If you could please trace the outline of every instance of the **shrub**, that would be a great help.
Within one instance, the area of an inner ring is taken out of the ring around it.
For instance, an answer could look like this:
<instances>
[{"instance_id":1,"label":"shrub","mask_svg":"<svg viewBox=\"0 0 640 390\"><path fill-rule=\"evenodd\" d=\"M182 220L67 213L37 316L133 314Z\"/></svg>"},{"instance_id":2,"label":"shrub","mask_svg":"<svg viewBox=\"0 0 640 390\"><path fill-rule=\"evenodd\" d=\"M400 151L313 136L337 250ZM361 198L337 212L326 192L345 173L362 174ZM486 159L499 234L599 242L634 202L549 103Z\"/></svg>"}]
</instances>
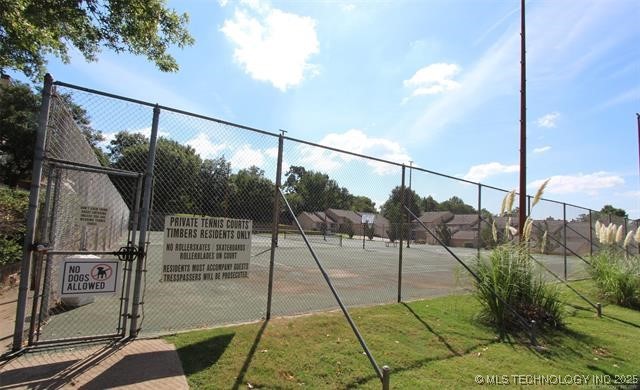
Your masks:
<instances>
[{"instance_id":1,"label":"shrub","mask_svg":"<svg viewBox=\"0 0 640 390\"><path fill-rule=\"evenodd\" d=\"M441 223L436 226L435 232L439 239L442 241L444 245L449 246L451 241L452 235L452 233L449 227L444 223Z\"/></svg>"},{"instance_id":2,"label":"shrub","mask_svg":"<svg viewBox=\"0 0 640 390\"><path fill-rule=\"evenodd\" d=\"M626 256L625 253L618 248L610 247L606 247L590 258L591 265L589 272L599 290L600 294L606 301L630 308L640 308L640 258L637 256Z\"/></svg>"},{"instance_id":3,"label":"shrub","mask_svg":"<svg viewBox=\"0 0 640 390\"><path fill-rule=\"evenodd\" d=\"M513 311L517 313L529 323L534 319L539 327L558 328L562 326L563 312L559 298L559 292L556 286L545 283L541 274L537 273L529 257L527 245L519 244L503 244L492 250L487 258L480 258L472 268L479 278L475 283L475 295L482 306L481 318L497 328L503 337L507 332L523 329L523 325Z\"/></svg>"},{"instance_id":4,"label":"shrub","mask_svg":"<svg viewBox=\"0 0 640 390\"><path fill-rule=\"evenodd\" d=\"M375 228L373 224L371 226L365 225L365 232L369 240L373 240L375 232Z\"/></svg>"},{"instance_id":5,"label":"shrub","mask_svg":"<svg viewBox=\"0 0 640 390\"><path fill-rule=\"evenodd\" d=\"M26 213L28 208L28 192L20 190L14 190L3 187L0 187L0 265L10 264L20 261L22 256L22 246L24 238L26 217Z\"/></svg>"},{"instance_id":6,"label":"shrub","mask_svg":"<svg viewBox=\"0 0 640 390\"><path fill-rule=\"evenodd\" d=\"M340 224L338 231L340 233L348 235L349 238L353 238L354 233L355 234L352 224L350 222L346 223Z\"/></svg>"},{"instance_id":7,"label":"shrub","mask_svg":"<svg viewBox=\"0 0 640 390\"><path fill-rule=\"evenodd\" d=\"M479 257L472 267L478 277L475 283L475 294L482 307L481 318L496 327L502 337L509 332L524 329L523 319L528 325L534 320L538 328L560 328L563 324L563 310L560 300L557 285L547 284L540 273L536 269L530 254L530 240L533 224L531 218L526 219L519 243L510 243L511 237L518 233L510 224L510 220L505 224L503 237L499 237L499 229L492 223L492 240L497 243L502 239L507 242L493 248L487 258ZM503 201L501 214L510 215L516 191L511 191ZM532 203L532 209L540 199L548 180L540 187Z\"/></svg>"}]
</instances>

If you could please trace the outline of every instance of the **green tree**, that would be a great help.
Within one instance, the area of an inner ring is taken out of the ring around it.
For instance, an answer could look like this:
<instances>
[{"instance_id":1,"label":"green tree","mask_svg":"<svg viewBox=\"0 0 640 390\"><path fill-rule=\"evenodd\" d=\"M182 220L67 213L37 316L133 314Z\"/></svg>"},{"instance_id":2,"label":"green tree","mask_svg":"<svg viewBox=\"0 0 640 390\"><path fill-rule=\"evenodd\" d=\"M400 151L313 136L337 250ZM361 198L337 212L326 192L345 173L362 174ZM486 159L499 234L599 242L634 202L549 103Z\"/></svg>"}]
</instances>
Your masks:
<instances>
[{"instance_id":1,"label":"green tree","mask_svg":"<svg viewBox=\"0 0 640 390\"><path fill-rule=\"evenodd\" d=\"M38 124L38 114L40 107L40 95L36 94L28 85L17 82L12 82L0 86L0 180L13 188L22 180L29 180L33 163L35 140ZM107 165L107 158L97 144L105 139L101 132L91 128L91 121L85 109L73 101L71 95L61 94L60 97L70 110L73 118L83 135L94 151L101 165Z\"/></svg>"},{"instance_id":2,"label":"green tree","mask_svg":"<svg viewBox=\"0 0 640 390\"><path fill-rule=\"evenodd\" d=\"M624 218L628 218L628 214L627 213L624 209L620 208L613 207L612 205L606 204L600 211L600 217L603 218L608 217L608 215Z\"/></svg>"},{"instance_id":3,"label":"green tree","mask_svg":"<svg viewBox=\"0 0 640 390\"><path fill-rule=\"evenodd\" d=\"M449 246L451 241L452 235L451 229L444 223L440 223L436 226L435 233L438 237L444 244L444 245Z\"/></svg>"},{"instance_id":4,"label":"green tree","mask_svg":"<svg viewBox=\"0 0 640 390\"><path fill-rule=\"evenodd\" d=\"M152 228L156 229L161 225L166 214L185 213L199 214L199 208L198 187L202 162L198 154L190 146L182 145L176 141L160 137L157 142L152 208L153 212ZM144 172L149 151L149 143L141 143L123 149L120 157L111 163L114 168L129 170L137 172ZM131 204L135 189L135 183L131 180L119 180L114 183L127 203Z\"/></svg>"},{"instance_id":5,"label":"green tree","mask_svg":"<svg viewBox=\"0 0 640 390\"><path fill-rule=\"evenodd\" d=\"M39 109L40 99L27 85L19 83L14 83L6 85L0 85L0 179L10 187L16 187L19 181L29 179L32 166L33 154L37 124L37 113Z\"/></svg>"},{"instance_id":6,"label":"green tree","mask_svg":"<svg viewBox=\"0 0 640 390\"><path fill-rule=\"evenodd\" d=\"M374 202L369 198L365 196L353 196L350 209L353 211L360 212L374 213L377 211L375 206L375 202Z\"/></svg>"},{"instance_id":7,"label":"green tree","mask_svg":"<svg viewBox=\"0 0 640 390\"><path fill-rule=\"evenodd\" d=\"M288 199L296 216L303 211L322 211L328 208L347 209L351 209L354 198L345 187L340 187L336 181L332 179L326 174L309 170L299 166L291 166L289 170L286 174L287 179L284 184L284 191L289 194Z\"/></svg>"},{"instance_id":8,"label":"green tree","mask_svg":"<svg viewBox=\"0 0 640 390\"><path fill-rule=\"evenodd\" d=\"M176 60L167 52L171 45L176 45L181 48L193 44L194 40L187 31L188 15L166 8L164 0L80 0L76 1L62 0L21 0L21 1L0 1L0 72L9 69L14 69L35 80L43 74L47 62L46 57L51 54L59 58L65 63L70 62L69 49L74 46L89 61L95 61L102 47L118 52L127 52L145 56L162 71L175 71L179 68Z\"/></svg>"},{"instance_id":9,"label":"green tree","mask_svg":"<svg viewBox=\"0 0 640 390\"><path fill-rule=\"evenodd\" d=\"M402 209L402 188L399 186L393 189L387 201L383 204L381 214L390 221L390 226L387 232L388 237L392 241L401 237L409 240L411 227L408 221L412 218ZM422 214L419 205L420 197L412 190L405 188L404 197L404 204L418 217Z\"/></svg>"},{"instance_id":10,"label":"green tree","mask_svg":"<svg viewBox=\"0 0 640 390\"><path fill-rule=\"evenodd\" d=\"M197 188L198 194L198 201L201 214L213 216L224 216L228 215L229 203L229 198L231 191L230 183L231 169L230 164L223 156L212 160L210 159L204 160L200 168L199 184Z\"/></svg>"},{"instance_id":11,"label":"green tree","mask_svg":"<svg viewBox=\"0 0 640 390\"><path fill-rule=\"evenodd\" d=\"M465 204L463 200L456 196L452 196L451 198L443 202L438 205L438 211L449 211L454 214L472 214L477 212L472 206Z\"/></svg>"},{"instance_id":12,"label":"green tree","mask_svg":"<svg viewBox=\"0 0 640 390\"><path fill-rule=\"evenodd\" d=\"M430 194L428 197L422 198L421 203L421 209L426 212L430 212L437 211L438 209L439 204Z\"/></svg>"},{"instance_id":13,"label":"green tree","mask_svg":"<svg viewBox=\"0 0 640 390\"><path fill-rule=\"evenodd\" d=\"M145 135L138 133L131 133L126 131L122 131L115 134L113 141L112 139L107 147L109 159L114 163L117 163L123 156L126 149L139 145L144 145L149 143L149 139ZM139 167L139 164L135 165Z\"/></svg>"},{"instance_id":14,"label":"green tree","mask_svg":"<svg viewBox=\"0 0 640 390\"><path fill-rule=\"evenodd\" d=\"M256 222L267 223L272 221L273 217L273 209L275 184L270 180L264 176L264 171L253 165L247 169L243 169L231 176L232 190L230 215L236 218L250 219Z\"/></svg>"}]
</instances>

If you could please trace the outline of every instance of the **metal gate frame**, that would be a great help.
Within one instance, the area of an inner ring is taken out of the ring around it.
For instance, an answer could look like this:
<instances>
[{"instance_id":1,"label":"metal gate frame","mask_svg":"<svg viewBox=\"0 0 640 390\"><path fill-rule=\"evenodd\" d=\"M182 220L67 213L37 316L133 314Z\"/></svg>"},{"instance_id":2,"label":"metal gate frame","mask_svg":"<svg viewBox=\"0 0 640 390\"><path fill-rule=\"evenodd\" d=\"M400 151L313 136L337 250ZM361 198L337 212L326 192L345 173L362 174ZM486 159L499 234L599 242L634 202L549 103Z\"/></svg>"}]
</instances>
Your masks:
<instances>
[{"instance_id":1,"label":"metal gate frame","mask_svg":"<svg viewBox=\"0 0 640 390\"><path fill-rule=\"evenodd\" d=\"M45 78L37 132L22 262L20 270L21 279L19 287L12 351L16 353L37 346L65 344L86 341L94 341L122 339L126 337L127 323L130 318L130 336L135 337L138 332L137 324L140 296L139 292L145 258L146 231L148 227L149 209L157 132L159 109L154 110L152 140L145 173L121 170L47 157L45 150L52 95L55 83L48 73ZM75 255L77 254L111 255L124 262L117 327L116 333L40 341L39 330L49 311L49 297L52 267L52 255ZM121 177L129 177L137 181L132 199L133 203L130 207L127 238L127 245L116 251L58 250L49 250L56 222L55 214L56 200L60 187L60 173L63 169ZM25 327L29 285L31 281L34 292L28 329L28 339L25 347ZM43 172L46 167L48 171L44 205L40 211L40 195ZM129 311L132 272L134 260L136 262L133 297ZM37 242L36 237L40 238L41 242Z\"/></svg>"}]
</instances>

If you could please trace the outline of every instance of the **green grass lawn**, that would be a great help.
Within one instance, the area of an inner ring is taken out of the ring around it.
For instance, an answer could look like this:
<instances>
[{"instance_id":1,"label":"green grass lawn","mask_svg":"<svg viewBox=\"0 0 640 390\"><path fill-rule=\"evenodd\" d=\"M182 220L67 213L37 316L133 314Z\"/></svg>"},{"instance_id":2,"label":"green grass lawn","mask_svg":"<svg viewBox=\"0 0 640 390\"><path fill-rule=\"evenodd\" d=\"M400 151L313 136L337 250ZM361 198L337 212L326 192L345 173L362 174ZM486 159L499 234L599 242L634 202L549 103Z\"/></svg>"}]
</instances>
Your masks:
<instances>
[{"instance_id":1,"label":"green grass lawn","mask_svg":"<svg viewBox=\"0 0 640 390\"><path fill-rule=\"evenodd\" d=\"M351 313L379 364L391 366L391 388L405 389L477 387L476 376L512 385L516 380L533 381L531 377L516 378L512 375L543 375L568 381L566 375L587 375L588 384L593 384L594 377L615 379L621 375L640 376L640 312L611 305L604 306L605 317L598 319L585 302L566 289L562 297L567 303L566 329L539 337L540 348L531 348L525 338L514 337L510 342L499 342L494 331L475 320L480 307L471 295L461 295L374 307L353 309ZM380 388L380 382L341 313L333 312L285 319L275 319L268 322L213 329L170 336L166 339L176 345L190 386L195 389L206 388ZM578 282L573 285L590 298L596 295L591 282Z\"/></svg>"}]
</instances>

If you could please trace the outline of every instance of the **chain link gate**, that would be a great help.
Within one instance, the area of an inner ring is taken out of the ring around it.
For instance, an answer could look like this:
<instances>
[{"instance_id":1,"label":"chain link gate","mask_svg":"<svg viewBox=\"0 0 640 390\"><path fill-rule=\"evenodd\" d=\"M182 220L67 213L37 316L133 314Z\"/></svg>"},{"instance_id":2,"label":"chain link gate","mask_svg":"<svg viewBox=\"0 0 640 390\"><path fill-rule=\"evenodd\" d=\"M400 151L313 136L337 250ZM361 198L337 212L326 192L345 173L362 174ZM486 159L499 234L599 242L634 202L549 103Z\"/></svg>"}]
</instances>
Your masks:
<instances>
[{"instance_id":1,"label":"chain link gate","mask_svg":"<svg viewBox=\"0 0 640 390\"><path fill-rule=\"evenodd\" d=\"M26 245L24 267L22 275L30 275L30 288L34 294L28 305L27 283L21 283L14 341L14 350L21 349L26 335L28 347L86 341L111 340L125 337L130 318L133 265L135 260L144 261L144 251L135 243L141 234L138 227L143 188L144 174L131 170L103 167L82 132L82 123L78 123L67 95L57 93L49 78L45 84L42 114L39 133L43 133L42 154L36 153L34 171L41 169L41 178L32 189L31 206L35 205L36 216L27 230L32 245Z\"/></svg>"}]
</instances>

